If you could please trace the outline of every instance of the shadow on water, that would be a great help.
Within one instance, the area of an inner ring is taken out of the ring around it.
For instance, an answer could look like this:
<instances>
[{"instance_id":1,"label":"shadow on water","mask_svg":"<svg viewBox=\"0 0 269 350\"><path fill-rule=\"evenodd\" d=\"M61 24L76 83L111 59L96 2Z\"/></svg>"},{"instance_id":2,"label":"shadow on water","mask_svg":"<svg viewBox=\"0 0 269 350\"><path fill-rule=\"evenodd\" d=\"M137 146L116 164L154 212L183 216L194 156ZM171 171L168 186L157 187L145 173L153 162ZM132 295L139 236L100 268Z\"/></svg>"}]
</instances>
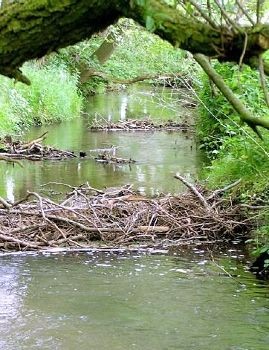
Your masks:
<instances>
[{"instance_id":1,"label":"shadow on water","mask_svg":"<svg viewBox=\"0 0 269 350\"><path fill-rule=\"evenodd\" d=\"M91 154L90 150L101 148L106 148L112 145L118 147L117 156L136 160L136 163L130 165L100 164L90 157L83 159L74 159L58 162L49 161L35 162L23 161L24 169L8 164L1 166L0 173L2 179L0 187L0 195L11 200L23 197L28 190L40 191L40 185L53 181L62 182L76 186L88 181L91 186L99 188L131 184L143 194L153 195L162 192L176 193L182 190L182 185L172 177L177 171L191 179L196 175L201 161L196 150L193 134L189 133L161 131L151 132L93 132L89 130L89 123L95 118L115 121L133 117L137 119L148 117L155 120L173 120L193 122L190 110L182 107L182 102L185 98L186 91L176 91L166 88L152 88L145 86L139 86L120 93L112 92L105 95L97 95L89 98L83 117L70 121L43 127L34 128L25 134L26 139L33 139L48 130L47 144L63 149L73 150L77 155L81 150Z\"/></svg>"}]
</instances>

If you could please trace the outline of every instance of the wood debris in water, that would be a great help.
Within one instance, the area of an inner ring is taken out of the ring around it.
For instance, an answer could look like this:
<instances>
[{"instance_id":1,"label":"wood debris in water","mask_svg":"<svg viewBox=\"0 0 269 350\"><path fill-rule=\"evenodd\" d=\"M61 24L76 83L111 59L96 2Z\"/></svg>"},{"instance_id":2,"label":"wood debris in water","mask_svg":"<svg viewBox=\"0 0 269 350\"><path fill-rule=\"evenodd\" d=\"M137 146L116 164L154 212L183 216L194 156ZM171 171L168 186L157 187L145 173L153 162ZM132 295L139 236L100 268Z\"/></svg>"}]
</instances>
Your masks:
<instances>
[{"instance_id":1,"label":"wood debris in water","mask_svg":"<svg viewBox=\"0 0 269 350\"><path fill-rule=\"evenodd\" d=\"M92 123L90 130L93 131L154 131L159 130L182 131L187 131L192 129L192 126L185 122L178 122L170 120L163 122L157 123L148 118L146 119L133 119L121 120L117 122L111 122L101 119L96 118Z\"/></svg>"},{"instance_id":2,"label":"wood debris in water","mask_svg":"<svg viewBox=\"0 0 269 350\"><path fill-rule=\"evenodd\" d=\"M11 160L26 159L35 161L47 159L52 160L59 160L67 158L73 158L77 156L73 153L68 151L61 150L48 146L43 145L42 143L47 136L47 132L37 138L28 142L24 142L15 140L12 140L11 136L7 136L0 140L1 147L0 152L0 159L5 160Z\"/></svg>"},{"instance_id":3,"label":"wood debris in water","mask_svg":"<svg viewBox=\"0 0 269 350\"><path fill-rule=\"evenodd\" d=\"M221 197L222 192L206 193L190 184L190 192L177 196L168 195L155 198L150 198L140 195L132 190L130 186L100 190L92 188L87 184L71 189L63 201L54 201L35 192L29 192L26 198L13 204L1 198L0 203L0 250L4 251L27 250L40 250L54 247L91 248L97 240L103 244L117 247L137 244L156 245L162 248L168 242L178 245L199 242L215 242L224 241L246 235L252 225L252 219L247 217L245 208L235 205L229 200ZM56 184L63 186L70 189L70 185ZM178 175L177 178L183 180L188 183Z\"/></svg>"},{"instance_id":4,"label":"wood debris in water","mask_svg":"<svg viewBox=\"0 0 269 350\"><path fill-rule=\"evenodd\" d=\"M102 152L104 153L99 153L94 159L98 162L109 164L130 164L135 163L135 160L134 160L130 158L129 159L125 158L118 157L114 156L107 152Z\"/></svg>"}]
</instances>

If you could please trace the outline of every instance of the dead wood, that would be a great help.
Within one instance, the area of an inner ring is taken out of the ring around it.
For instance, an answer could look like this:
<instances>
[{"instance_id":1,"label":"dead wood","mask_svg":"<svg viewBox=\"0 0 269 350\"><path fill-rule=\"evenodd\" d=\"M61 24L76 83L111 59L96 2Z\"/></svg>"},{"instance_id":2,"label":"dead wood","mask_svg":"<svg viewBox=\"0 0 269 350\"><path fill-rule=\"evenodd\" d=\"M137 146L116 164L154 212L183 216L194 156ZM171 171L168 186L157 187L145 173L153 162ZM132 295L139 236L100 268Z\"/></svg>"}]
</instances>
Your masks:
<instances>
[{"instance_id":1,"label":"dead wood","mask_svg":"<svg viewBox=\"0 0 269 350\"><path fill-rule=\"evenodd\" d=\"M97 239L104 244L126 246L132 244L140 244L164 246L169 243L174 245L195 243L196 244L225 241L235 238L245 237L252 226L253 220L247 213L247 208L237 205L233 205L231 198L216 198L216 190L214 196L206 191L189 184L184 178L180 177L181 181L187 185L190 191L179 196L163 196L155 198L144 197L133 191L130 186L97 190L86 184L77 187L67 186L70 190L65 199L58 203L35 192L30 192L26 198L12 205L3 199L0 211L0 251L33 250L46 249L50 247L91 247ZM63 183L54 183L50 186L63 186Z\"/></svg>"},{"instance_id":2,"label":"dead wood","mask_svg":"<svg viewBox=\"0 0 269 350\"><path fill-rule=\"evenodd\" d=\"M0 160L4 160L10 162L17 163L21 166L23 165L18 161L21 159L26 159L34 161L37 161L45 159L54 160L59 160L63 159L77 157L74 153L67 151L58 149L48 146L42 144L47 135L47 131L44 134L33 140L25 142L14 140L9 136L7 136L0 140L2 146L0 152Z\"/></svg>"},{"instance_id":3,"label":"dead wood","mask_svg":"<svg viewBox=\"0 0 269 350\"><path fill-rule=\"evenodd\" d=\"M164 130L173 131L183 131L192 130L192 126L185 122L178 122L170 120L163 122L158 123L153 121L149 118L145 119L133 119L121 120L117 122L109 122L106 120L97 117L93 121L90 127L91 131L155 131L159 130L160 131Z\"/></svg>"}]
</instances>

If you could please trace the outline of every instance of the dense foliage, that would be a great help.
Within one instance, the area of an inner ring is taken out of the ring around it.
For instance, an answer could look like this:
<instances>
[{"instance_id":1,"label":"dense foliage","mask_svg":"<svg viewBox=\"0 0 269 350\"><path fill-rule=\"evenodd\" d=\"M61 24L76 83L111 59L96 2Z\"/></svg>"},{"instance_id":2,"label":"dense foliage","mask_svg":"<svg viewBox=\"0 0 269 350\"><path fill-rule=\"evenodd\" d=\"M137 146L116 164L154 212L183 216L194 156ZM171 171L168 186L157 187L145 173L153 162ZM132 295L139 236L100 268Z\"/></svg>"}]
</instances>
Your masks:
<instances>
[{"instance_id":1,"label":"dense foliage","mask_svg":"<svg viewBox=\"0 0 269 350\"><path fill-rule=\"evenodd\" d=\"M80 112L82 104L82 97L77 87L77 79L75 75L70 75L65 66L57 67L40 67L38 62L26 64L22 69L31 79L31 87L27 86L21 83L14 84L10 79L0 76L1 89L0 102L0 136L9 133L19 132L24 127L65 120L78 116Z\"/></svg>"},{"instance_id":2,"label":"dense foliage","mask_svg":"<svg viewBox=\"0 0 269 350\"><path fill-rule=\"evenodd\" d=\"M173 48L169 43L150 33L133 22L134 21L123 19L117 26L108 28L107 32L101 35L94 36L89 40L80 43L74 46L60 50L59 54L50 56L49 62L53 62L54 65L63 64L68 67L71 73L75 72L79 74L85 68L91 71L103 73L110 78L109 80L94 76L90 77L87 81L80 85L80 87L84 94L100 92L104 92L107 87L113 88L113 79L128 79L145 75L154 75L172 73L184 75L188 73L188 64L185 58L186 54L181 50ZM94 56L95 52L105 39L111 32L114 36L115 48L110 58L104 64L100 64Z\"/></svg>"},{"instance_id":3,"label":"dense foliage","mask_svg":"<svg viewBox=\"0 0 269 350\"><path fill-rule=\"evenodd\" d=\"M210 160L210 165L203 170L203 176L206 180L209 187L221 187L238 179L242 179L240 186L237 189L237 195L243 201L253 205L264 205L268 203L269 197L268 175L269 173L269 135L267 131L262 132L263 141L249 128L241 124L239 118L230 105L218 91L213 91L207 77L203 74L198 91L200 100L199 115L197 125L198 135L200 139L200 147L205 149L207 155ZM245 102L252 111L254 113L260 116L268 115L268 108L264 99L264 93L260 84L258 73L245 66L240 71L237 67L230 64L222 64L216 63L214 68L224 76L226 82L241 100ZM263 210L259 215L261 225L258 230L259 234L254 240L260 244L268 245L269 219L269 214L267 210Z\"/></svg>"}]
</instances>

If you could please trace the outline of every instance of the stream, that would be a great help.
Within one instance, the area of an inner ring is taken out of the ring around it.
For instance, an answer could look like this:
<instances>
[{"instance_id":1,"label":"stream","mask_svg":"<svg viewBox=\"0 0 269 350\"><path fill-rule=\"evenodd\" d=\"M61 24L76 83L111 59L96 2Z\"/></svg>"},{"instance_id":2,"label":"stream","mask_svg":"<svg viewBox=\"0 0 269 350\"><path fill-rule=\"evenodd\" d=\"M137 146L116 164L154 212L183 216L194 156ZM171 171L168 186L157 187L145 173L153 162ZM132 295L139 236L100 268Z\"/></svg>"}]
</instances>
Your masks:
<instances>
[{"instance_id":1,"label":"stream","mask_svg":"<svg viewBox=\"0 0 269 350\"><path fill-rule=\"evenodd\" d=\"M268 282L256 280L245 268L244 254L238 249L231 249L214 254L214 263L203 250L195 249L170 255L158 254L118 252L105 252L89 251L85 252L6 255L0 257L0 349L7 350L27 349L88 350L125 350L129 349L150 350L264 350L269 348L269 321Z\"/></svg>"},{"instance_id":2,"label":"stream","mask_svg":"<svg viewBox=\"0 0 269 350\"><path fill-rule=\"evenodd\" d=\"M80 151L85 151L89 157L72 159L61 161L48 161L36 162L22 161L24 168L9 164L1 165L0 174L2 180L0 184L0 195L12 201L25 196L28 190L40 192L42 184L58 181L74 186L87 182L93 187L100 188L133 184L134 188L143 194L154 195L161 193L178 193L184 189L183 185L173 178L174 174L178 172L186 177L190 181L195 178L201 165L200 155L196 149L194 137L192 132L153 131L149 132L126 131L108 132L93 132L88 128L93 119L116 121L128 118L150 118L156 121L172 120L193 122L193 111L182 106L182 98L184 102L188 97L185 90L175 91L168 88L155 87L153 91L151 86L144 85L133 87L124 91L92 96L88 99L83 117L57 124L33 128L26 132L24 137L27 141L39 137L43 132L48 131L48 135L45 143L57 148L74 151L77 155ZM133 158L137 163L121 165L97 163L93 158L97 154L91 150L111 147L117 147L117 157Z\"/></svg>"},{"instance_id":3,"label":"stream","mask_svg":"<svg viewBox=\"0 0 269 350\"><path fill-rule=\"evenodd\" d=\"M268 282L257 280L247 269L249 262L240 248L236 246L216 251L211 255L205 250L196 248L188 250L182 248L179 252L147 251L128 252L119 250L103 251L92 250L67 252L59 251L40 253L0 254L0 350L30 349L81 350L125 350L129 349L150 350L264 350L269 348L269 323ZM95 119L112 121L150 117L156 121L171 120L186 121L192 125L194 111L182 106L189 99L185 91L175 91L165 88L142 85L123 91L90 97L82 117L59 124L33 128L25 133L25 139L31 140L48 130L46 144L76 152L85 151L88 157L62 161L22 162L24 167L1 164L0 173L2 180L0 184L0 195L12 201L24 197L27 191L44 191L48 188L40 185L52 182L60 182L74 186L87 182L93 187L98 188L131 184L143 194L180 193L185 188L172 176L177 172L193 182L201 166L201 156L197 150L193 133L160 131L148 132L90 132L89 125ZM99 164L93 158L95 149L117 146L117 156L137 160L135 164L127 165ZM61 195L58 185L49 185L55 190L47 195Z\"/></svg>"}]
</instances>

